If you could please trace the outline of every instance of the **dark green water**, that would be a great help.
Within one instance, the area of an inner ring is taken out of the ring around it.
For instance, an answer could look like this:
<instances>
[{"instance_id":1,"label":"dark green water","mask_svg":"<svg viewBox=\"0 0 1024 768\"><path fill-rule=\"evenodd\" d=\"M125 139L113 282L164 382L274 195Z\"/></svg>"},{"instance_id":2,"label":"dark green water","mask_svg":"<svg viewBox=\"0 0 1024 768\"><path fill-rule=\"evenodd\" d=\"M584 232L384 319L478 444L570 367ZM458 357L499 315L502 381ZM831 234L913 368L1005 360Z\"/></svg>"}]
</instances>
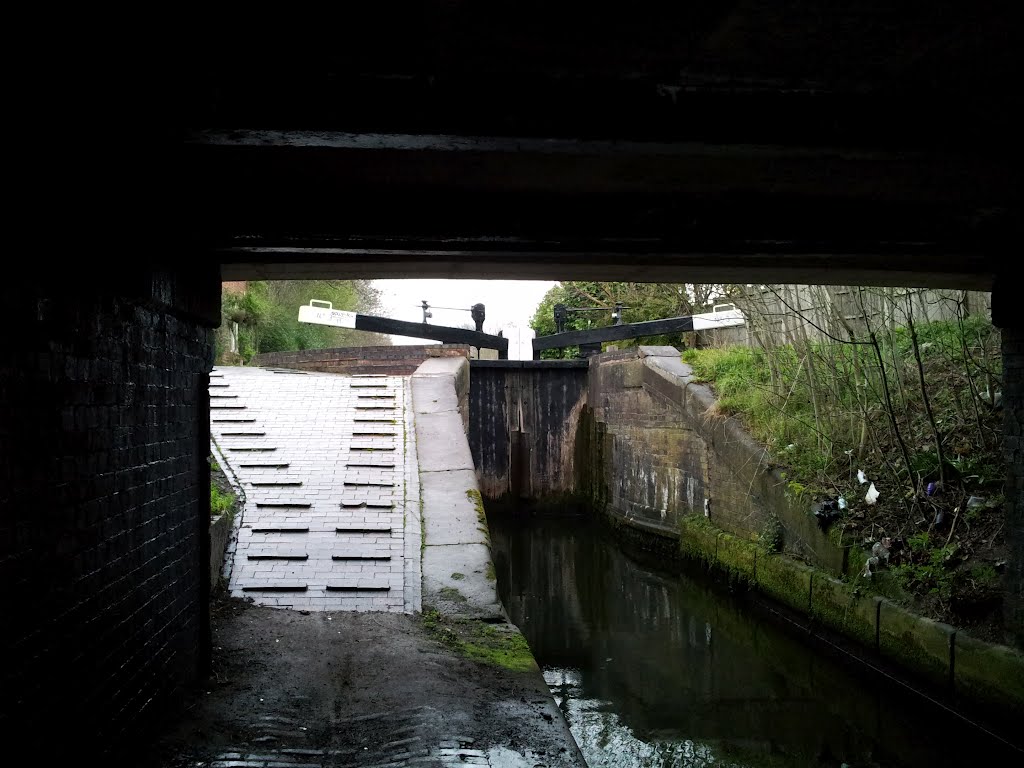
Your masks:
<instances>
[{"instance_id":1,"label":"dark green water","mask_svg":"<svg viewBox=\"0 0 1024 768\"><path fill-rule=\"evenodd\" d=\"M513 621L522 629L591 768L703 768L707 766L893 766L1024 765L1024 756L956 717L864 671L825 656L704 577L681 575L627 557L602 529L582 519L543 519L491 515L491 532L501 597Z\"/></svg>"}]
</instances>

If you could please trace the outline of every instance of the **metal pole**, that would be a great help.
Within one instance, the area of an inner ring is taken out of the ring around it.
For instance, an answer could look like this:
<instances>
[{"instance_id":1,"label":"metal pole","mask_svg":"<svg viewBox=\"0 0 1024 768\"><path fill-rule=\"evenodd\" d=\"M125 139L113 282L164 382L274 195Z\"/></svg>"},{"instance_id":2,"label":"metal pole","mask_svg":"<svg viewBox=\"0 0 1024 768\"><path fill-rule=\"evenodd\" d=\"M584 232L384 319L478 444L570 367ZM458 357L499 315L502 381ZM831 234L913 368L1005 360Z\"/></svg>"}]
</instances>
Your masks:
<instances>
[{"instance_id":1,"label":"metal pole","mask_svg":"<svg viewBox=\"0 0 1024 768\"><path fill-rule=\"evenodd\" d=\"M567 309L564 303L560 303L555 305L553 309L556 328L556 332L560 333L564 332L567 313Z\"/></svg>"},{"instance_id":2,"label":"metal pole","mask_svg":"<svg viewBox=\"0 0 1024 768\"><path fill-rule=\"evenodd\" d=\"M481 303L477 303L471 307L470 312L476 326L476 332L483 332L483 325L485 318L485 305Z\"/></svg>"}]
</instances>

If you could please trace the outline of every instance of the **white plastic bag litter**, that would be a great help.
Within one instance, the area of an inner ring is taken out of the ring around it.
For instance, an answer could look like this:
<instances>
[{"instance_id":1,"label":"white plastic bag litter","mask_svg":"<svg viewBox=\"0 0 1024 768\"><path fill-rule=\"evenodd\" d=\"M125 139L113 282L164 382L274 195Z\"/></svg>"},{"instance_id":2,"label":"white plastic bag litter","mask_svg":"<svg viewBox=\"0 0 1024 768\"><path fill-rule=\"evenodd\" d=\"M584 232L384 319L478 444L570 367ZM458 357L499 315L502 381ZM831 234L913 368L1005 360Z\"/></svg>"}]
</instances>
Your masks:
<instances>
[{"instance_id":1,"label":"white plastic bag litter","mask_svg":"<svg viewBox=\"0 0 1024 768\"><path fill-rule=\"evenodd\" d=\"M875 486L872 481L864 499L868 505L874 505L879 497L880 495Z\"/></svg>"}]
</instances>

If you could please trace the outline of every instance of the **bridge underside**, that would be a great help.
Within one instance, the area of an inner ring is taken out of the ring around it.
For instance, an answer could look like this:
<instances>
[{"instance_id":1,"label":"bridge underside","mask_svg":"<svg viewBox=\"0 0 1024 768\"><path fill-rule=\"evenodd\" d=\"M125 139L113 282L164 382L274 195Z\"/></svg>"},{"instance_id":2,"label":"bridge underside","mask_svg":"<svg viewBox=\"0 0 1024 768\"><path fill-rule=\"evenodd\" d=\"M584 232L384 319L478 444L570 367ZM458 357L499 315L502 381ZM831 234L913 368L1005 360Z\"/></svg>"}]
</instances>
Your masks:
<instances>
[{"instance_id":1,"label":"bridge underside","mask_svg":"<svg viewBox=\"0 0 1024 768\"><path fill-rule=\"evenodd\" d=\"M186 150L190 177L198 179L193 214L228 279L310 277L468 277L718 282L771 282L908 285L990 290L1000 245L1008 235L1012 188L1011 169L996 158L960 158L934 151L899 151L721 144L588 141L240 130L191 134Z\"/></svg>"},{"instance_id":2,"label":"bridge underside","mask_svg":"<svg viewBox=\"0 0 1024 768\"><path fill-rule=\"evenodd\" d=\"M997 256L1018 226L1021 198L1007 154L1012 146L1016 59L1009 2L902 3L898 9L863 0L819 8L812 2L737 2L636 3L609 11L574 2L495 5L425 2L412 11L389 8L353 11L321 33L276 27L271 37L232 18L228 35L213 31L190 40L184 135L185 207L195 247L214 250L227 278L402 276L907 284L988 289L998 268Z\"/></svg>"}]
</instances>

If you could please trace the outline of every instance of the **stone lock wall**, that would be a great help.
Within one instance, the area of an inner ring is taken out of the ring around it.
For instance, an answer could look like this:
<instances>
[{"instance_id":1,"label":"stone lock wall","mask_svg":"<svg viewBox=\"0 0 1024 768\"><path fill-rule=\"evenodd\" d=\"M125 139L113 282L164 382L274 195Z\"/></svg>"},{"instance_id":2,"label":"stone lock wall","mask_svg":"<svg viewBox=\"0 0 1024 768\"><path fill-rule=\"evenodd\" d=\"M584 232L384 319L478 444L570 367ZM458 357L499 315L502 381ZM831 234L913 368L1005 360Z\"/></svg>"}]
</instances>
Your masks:
<instances>
[{"instance_id":1,"label":"stone lock wall","mask_svg":"<svg viewBox=\"0 0 1024 768\"><path fill-rule=\"evenodd\" d=\"M599 465L604 481L605 511L636 526L669 536L677 536L679 514L703 512L709 482L708 447L680 412L643 385L643 364L632 350L607 354L595 359L589 374L588 422L602 425L602 453Z\"/></svg>"},{"instance_id":2,"label":"stone lock wall","mask_svg":"<svg viewBox=\"0 0 1024 768\"><path fill-rule=\"evenodd\" d=\"M977 640L959 629L923 618L881 597L863 595L856 586L836 578L847 569L847 552L818 528L805 500L788 495L786 480L736 421L716 414L712 392L690 380L690 373L673 347L645 347L591 358L588 405L578 446L592 461L578 479L591 497L616 523L670 537L687 559L702 562L809 618L808 631L818 634L822 627L857 641L865 661L886 663L913 688L922 682L952 706L970 708L992 722L1012 727L1024 706L1024 656L1018 650ZM1015 393L1016 380L1010 376L1004 389L1010 469L1007 496L1019 501L1020 398ZM1007 370L1024 360L1018 336L1004 332L1004 363ZM776 554L760 543L777 525L784 553ZM1009 619L1013 620L1014 594L1010 595ZM1016 522L1017 507L1011 507L1010 524ZM1011 572L1011 591L1020 587Z\"/></svg>"},{"instance_id":3,"label":"stone lock wall","mask_svg":"<svg viewBox=\"0 0 1024 768\"><path fill-rule=\"evenodd\" d=\"M0 314L6 350L0 361L0 580L6 593L2 639L4 658L0 727L10 745L31 743L48 756L72 746L84 753L110 748L204 669L208 651L209 540L208 379L213 353L210 328L219 321L219 277L215 270L190 272L150 270L103 279L52 277L7 282L3 288Z\"/></svg>"},{"instance_id":4,"label":"stone lock wall","mask_svg":"<svg viewBox=\"0 0 1024 768\"><path fill-rule=\"evenodd\" d=\"M579 475L580 486L610 514L624 523L676 538L682 519L691 516L706 518L719 528L749 541L778 535L785 550L838 574L844 571L846 552L817 527L804 502L791 498L785 480L768 461L765 451L742 428L736 420L719 415L714 407L715 399L708 387L691 382L689 368L680 361L678 351L670 347L644 347L606 354L590 359L588 412L584 423L589 433L581 439L597 468Z\"/></svg>"}]
</instances>

